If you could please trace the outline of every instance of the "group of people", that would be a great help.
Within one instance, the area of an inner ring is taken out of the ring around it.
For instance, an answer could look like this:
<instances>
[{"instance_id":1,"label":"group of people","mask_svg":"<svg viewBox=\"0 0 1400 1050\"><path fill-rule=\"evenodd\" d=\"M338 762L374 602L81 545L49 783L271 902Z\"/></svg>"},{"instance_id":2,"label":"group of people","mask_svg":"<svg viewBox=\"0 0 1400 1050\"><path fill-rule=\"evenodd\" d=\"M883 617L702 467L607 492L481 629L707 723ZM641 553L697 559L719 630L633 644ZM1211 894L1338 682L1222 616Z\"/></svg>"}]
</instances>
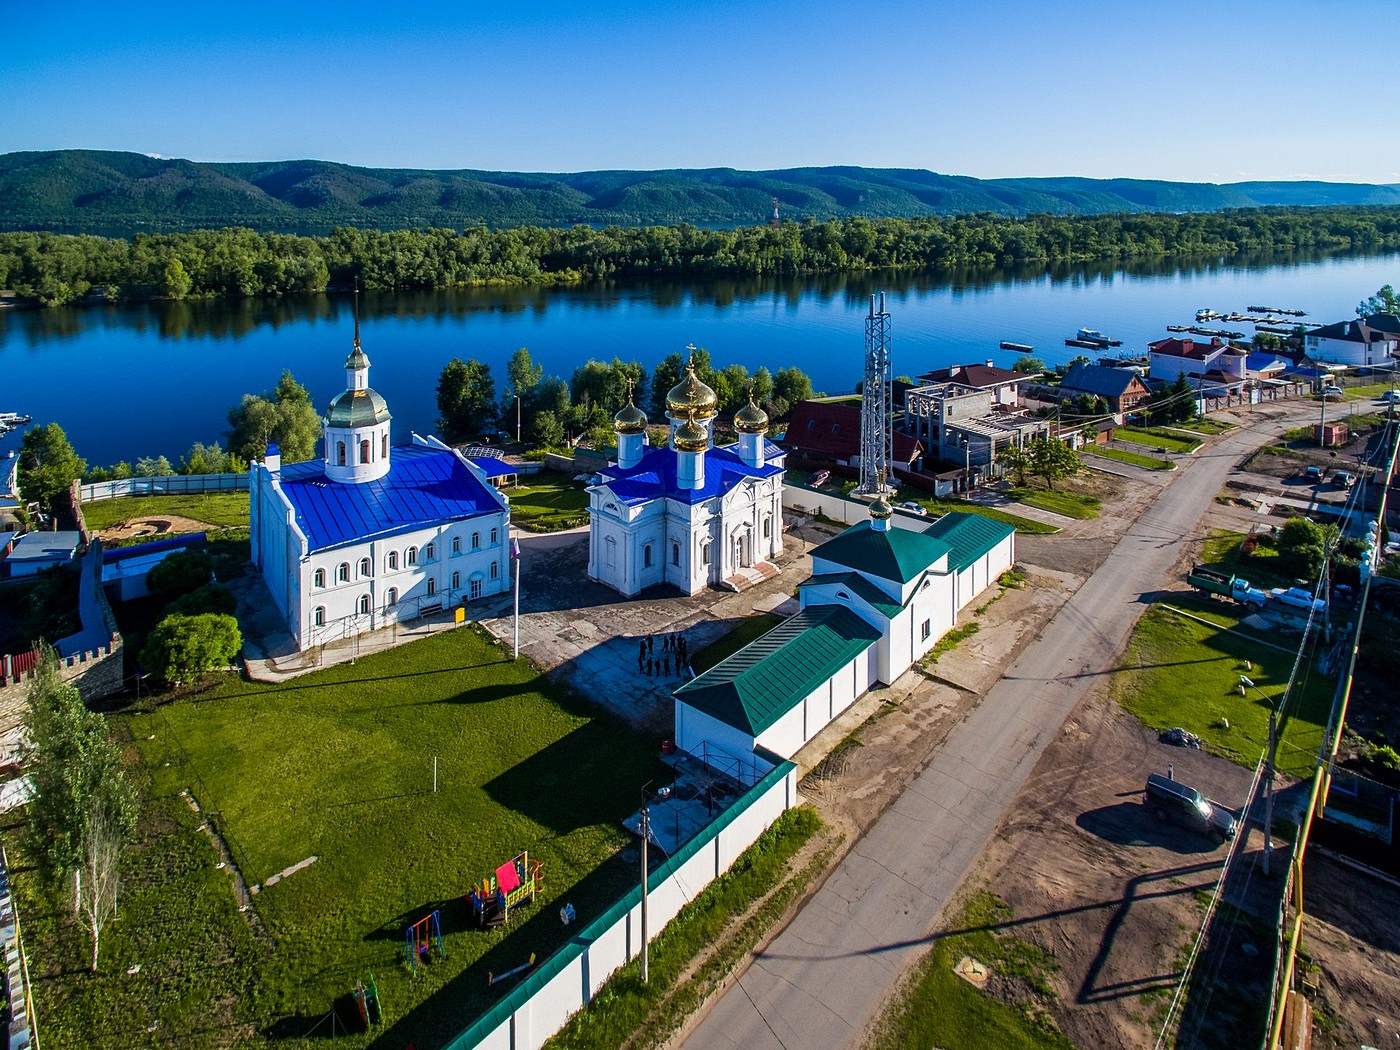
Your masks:
<instances>
[{"instance_id":1,"label":"group of people","mask_svg":"<svg viewBox=\"0 0 1400 1050\"><path fill-rule=\"evenodd\" d=\"M671 676L673 667L675 674L693 676L693 671L689 670L688 644L683 632L669 632L658 635L652 634L639 639L638 671L649 676ZM659 657L656 653L658 636L661 641Z\"/></svg>"}]
</instances>

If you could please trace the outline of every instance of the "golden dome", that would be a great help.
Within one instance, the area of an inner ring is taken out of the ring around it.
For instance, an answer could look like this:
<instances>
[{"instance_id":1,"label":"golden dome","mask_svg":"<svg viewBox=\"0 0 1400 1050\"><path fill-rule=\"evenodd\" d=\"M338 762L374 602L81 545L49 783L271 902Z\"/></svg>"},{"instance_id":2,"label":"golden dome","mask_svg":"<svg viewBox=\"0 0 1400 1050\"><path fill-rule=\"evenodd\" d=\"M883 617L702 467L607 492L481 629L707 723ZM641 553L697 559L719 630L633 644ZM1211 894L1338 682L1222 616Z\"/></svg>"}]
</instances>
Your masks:
<instances>
[{"instance_id":1,"label":"golden dome","mask_svg":"<svg viewBox=\"0 0 1400 1050\"><path fill-rule=\"evenodd\" d=\"M869 513L871 518L875 520L886 520L892 517L893 509L891 505L886 501L883 495L876 498L869 506Z\"/></svg>"},{"instance_id":2,"label":"golden dome","mask_svg":"<svg viewBox=\"0 0 1400 1050\"><path fill-rule=\"evenodd\" d=\"M709 445L709 435L707 430L697 422L695 414L692 410L688 415L686 422L677 428L673 436L673 447L679 451L692 453L705 451Z\"/></svg>"},{"instance_id":3,"label":"golden dome","mask_svg":"<svg viewBox=\"0 0 1400 1050\"><path fill-rule=\"evenodd\" d=\"M745 405L735 414L733 422L735 429L741 433L760 434L765 434L769 426L769 419L767 415L754 401L751 394L749 402Z\"/></svg>"},{"instance_id":4,"label":"golden dome","mask_svg":"<svg viewBox=\"0 0 1400 1050\"><path fill-rule=\"evenodd\" d=\"M613 419L613 429L620 434L635 434L643 432L648 424L648 419L644 412L634 404L630 395L627 405L617 412Z\"/></svg>"},{"instance_id":5,"label":"golden dome","mask_svg":"<svg viewBox=\"0 0 1400 1050\"><path fill-rule=\"evenodd\" d=\"M678 418L687 416L692 410L697 419L710 419L716 414L718 405L717 395L713 389L699 380L695 373L693 361L687 362L685 376L667 393L667 411L670 416Z\"/></svg>"}]
</instances>

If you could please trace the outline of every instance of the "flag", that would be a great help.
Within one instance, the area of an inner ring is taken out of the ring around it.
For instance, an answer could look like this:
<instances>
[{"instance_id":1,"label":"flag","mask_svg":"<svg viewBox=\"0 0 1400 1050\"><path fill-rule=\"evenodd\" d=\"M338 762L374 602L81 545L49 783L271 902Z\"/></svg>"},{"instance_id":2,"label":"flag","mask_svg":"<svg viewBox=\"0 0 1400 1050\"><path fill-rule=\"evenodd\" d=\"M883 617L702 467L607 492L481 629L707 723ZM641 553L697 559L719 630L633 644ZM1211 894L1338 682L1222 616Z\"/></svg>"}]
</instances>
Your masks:
<instances>
[{"instance_id":1,"label":"flag","mask_svg":"<svg viewBox=\"0 0 1400 1050\"><path fill-rule=\"evenodd\" d=\"M520 556L520 550L517 538L512 537L510 548L510 556L512 560L518 560Z\"/></svg>"}]
</instances>

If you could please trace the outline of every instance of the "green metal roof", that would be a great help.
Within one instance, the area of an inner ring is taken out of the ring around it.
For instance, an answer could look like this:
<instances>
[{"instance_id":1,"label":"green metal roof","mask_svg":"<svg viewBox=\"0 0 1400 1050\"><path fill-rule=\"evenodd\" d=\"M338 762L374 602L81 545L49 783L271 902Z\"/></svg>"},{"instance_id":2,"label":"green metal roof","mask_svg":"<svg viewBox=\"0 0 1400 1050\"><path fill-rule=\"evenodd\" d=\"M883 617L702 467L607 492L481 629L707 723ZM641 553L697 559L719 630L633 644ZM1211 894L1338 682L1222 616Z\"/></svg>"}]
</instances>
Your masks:
<instances>
[{"instance_id":1,"label":"green metal roof","mask_svg":"<svg viewBox=\"0 0 1400 1050\"><path fill-rule=\"evenodd\" d=\"M951 551L949 546L927 530L920 532L894 527L883 530L872 529L869 521L853 526L812 550L811 557L829 560L869 575L906 584L914 581Z\"/></svg>"},{"instance_id":2,"label":"green metal roof","mask_svg":"<svg viewBox=\"0 0 1400 1050\"><path fill-rule=\"evenodd\" d=\"M384 422L390 418L385 399L372 389L367 388L362 390L346 390L335 397L330 404L327 420L331 426L349 428L373 425Z\"/></svg>"},{"instance_id":3,"label":"green metal roof","mask_svg":"<svg viewBox=\"0 0 1400 1050\"><path fill-rule=\"evenodd\" d=\"M818 606L803 610L725 660L675 691L675 697L731 726L755 736L772 726L787 712L880 638L880 633L854 612L842 606Z\"/></svg>"},{"instance_id":4,"label":"green metal roof","mask_svg":"<svg viewBox=\"0 0 1400 1050\"><path fill-rule=\"evenodd\" d=\"M836 585L847 589L886 616L891 618L898 614L903 607L898 601L887 594L864 577L855 572L811 576L799 586L824 585Z\"/></svg>"},{"instance_id":5,"label":"green metal roof","mask_svg":"<svg viewBox=\"0 0 1400 1050\"><path fill-rule=\"evenodd\" d=\"M986 554L1015 531L1014 526L994 520L984 515L961 512L948 512L924 529L926 535L936 537L950 548L949 567L951 571L960 571Z\"/></svg>"}]
</instances>

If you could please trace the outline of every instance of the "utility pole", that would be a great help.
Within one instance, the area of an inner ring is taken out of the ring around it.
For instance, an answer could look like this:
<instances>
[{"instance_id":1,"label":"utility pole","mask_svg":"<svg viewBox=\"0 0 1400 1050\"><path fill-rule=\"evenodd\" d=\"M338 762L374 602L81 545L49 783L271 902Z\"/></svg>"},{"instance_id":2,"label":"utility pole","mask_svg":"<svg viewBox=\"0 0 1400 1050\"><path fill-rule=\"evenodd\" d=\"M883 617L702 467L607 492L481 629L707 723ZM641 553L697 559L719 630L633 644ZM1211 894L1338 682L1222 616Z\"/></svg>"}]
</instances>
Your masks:
<instances>
[{"instance_id":1,"label":"utility pole","mask_svg":"<svg viewBox=\"0 0 1400 1050\"><path fill-rule=\"evenodd\" d=\"M1272 850L1272 826L1276 753L1277 743L1277 708L1247 676L1240 675L1239 680L1242 687L1253 688L1265 701L1269 709L1269 733L1264 785L1265 785L1265 812L1264 823L1265 845L1263 856L1262 871L1265 877L1270 876L1270 862Z\"/></svg>"},{"instance_id":2,"label":"utility pole","mask_svg":"<svg viewBox=\"0 0 1400 1050\"><path fill-rule=\"evenodd\" d=\"M649 811L647 806L643 805L640 811L641 849L641 904L640 921L641 953L640 969L642 984L647 984L649 979L648 928L648 859Z\"/></svg>"}]
</instances>

